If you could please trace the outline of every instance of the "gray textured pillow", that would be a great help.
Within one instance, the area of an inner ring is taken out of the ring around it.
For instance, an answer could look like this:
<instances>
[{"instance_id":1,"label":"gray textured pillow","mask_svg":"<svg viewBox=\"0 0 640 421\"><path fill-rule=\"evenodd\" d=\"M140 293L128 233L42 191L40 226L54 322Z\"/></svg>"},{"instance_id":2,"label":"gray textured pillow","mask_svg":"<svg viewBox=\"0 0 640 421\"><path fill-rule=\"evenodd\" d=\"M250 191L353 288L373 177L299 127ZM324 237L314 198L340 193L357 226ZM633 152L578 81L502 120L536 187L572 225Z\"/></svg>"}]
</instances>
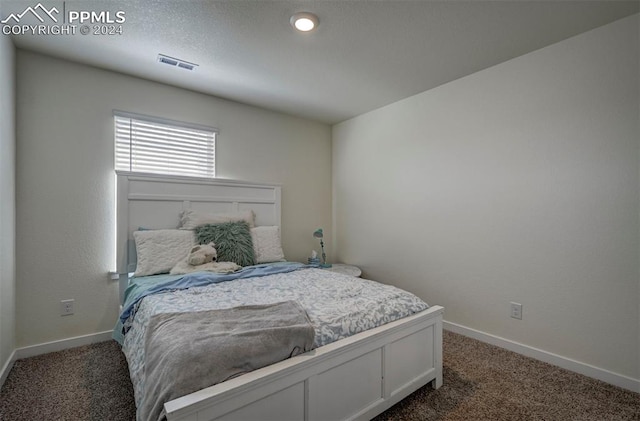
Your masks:
<instances>
[{"instance_id":1,"label":"gray textured pillow","mask_svg":"<svg viewBox=\"0 0 640 421\"><path fill-rule=\"evenodd\" d=\"M233 262L241 266L249 266L255 264L255 257L250 228L248 222L230 222L215 224L208 224L196 228L196 236L198 243L203 244L214 242L217 253L217 259L220 263L224 261Z\"/></svg>"},{"instance_id":2,"label":"gray textured pillow","mask_svg":"<svg viewBox=\"0 0 640 421\"><path fill-rule=\"evenodd\" d=\"M281 243L280 230L278 226L261 226L250 229L252 238L256 263L264 263L285 261Z\"/></svg>"},{"instance_id":3,"label":"gray textured pillow","mask_svg":"<svg viewBox=\"0 0 640 421\"><path fill-rule=\"evenodd\" d=\"M196 241L193 231L188 231L173 229L163 229L159 230L143 230L133 232L136 247L137 259L137 265L134 276L145 276L163 273L168 273L175 264L186 257Z\"/></svg>"}]
</instances>

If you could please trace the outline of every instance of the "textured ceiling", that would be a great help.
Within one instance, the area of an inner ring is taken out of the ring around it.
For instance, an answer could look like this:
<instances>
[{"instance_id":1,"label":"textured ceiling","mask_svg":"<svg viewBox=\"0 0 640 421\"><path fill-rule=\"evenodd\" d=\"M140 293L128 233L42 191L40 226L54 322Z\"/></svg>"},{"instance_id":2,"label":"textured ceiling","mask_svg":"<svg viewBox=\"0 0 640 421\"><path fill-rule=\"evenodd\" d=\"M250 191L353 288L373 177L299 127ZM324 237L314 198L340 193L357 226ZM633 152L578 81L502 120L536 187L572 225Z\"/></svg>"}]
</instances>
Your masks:
<instances>
[{"instance_id":1,"label":"textured ceiling","mask_svg":"<svg viewBox=\"0 0 640 421\"><path fill-rule=\"evenodd\" d=\"M45 8L57 7L61 16L71 11L124 11L123 35L13 35L15 46L234 100L329 123L335 123L410 96L613 21L638 12L639 1L405 1L341 0L289 1L251 0L202 1L40 1ZM300 11L311 11L319 17L321 23L315 32L305 34L296 33L289 24L290 15ZM193 72L158 64L158 52L196 63L200 66ZM34 5L39 1L0 1L0 19Z\"/></svg>"}]
</instances>

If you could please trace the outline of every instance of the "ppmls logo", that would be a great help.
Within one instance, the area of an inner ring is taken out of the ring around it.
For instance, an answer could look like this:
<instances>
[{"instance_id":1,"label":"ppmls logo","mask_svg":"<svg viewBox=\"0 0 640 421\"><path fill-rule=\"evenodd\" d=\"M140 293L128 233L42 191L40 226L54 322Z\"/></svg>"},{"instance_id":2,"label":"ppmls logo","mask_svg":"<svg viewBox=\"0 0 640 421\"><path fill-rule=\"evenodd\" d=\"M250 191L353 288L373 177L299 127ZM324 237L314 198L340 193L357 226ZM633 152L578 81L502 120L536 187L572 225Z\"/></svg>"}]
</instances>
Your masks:
<instances>
[{"instance_id":1,"label":"ppmls logo","mask_svg":"<svg viewBox=\"0 0 640 421\"><path fill-rule=\"evenodd\" d=\"M74 10L66 10L66 2L63 1L61 6L63 11L61 15L57 7L48 8L39 3L35 6L30 6L18 13L11 13L0 21L2 25L2 33L6 35L22 35L26 34L37 35L74 35L78 32L83 35L123 35L122 23L126 21L125 12L121 10L116 11ZM39 22L33 25L34 18Z\"/></svg>"},{"instance_id":2,"label":"ppmls logo","mask_svg":"<svg viewBox=\"0 0 640 421\"><path fill-rule=\"evenodd\" d=\"M6 18L0 22L3 24L18 24L25 15L30 14L34 16L42 23L46 22L42 16L43 15L47 16L55 23L59 22L58 21L54 14L60 14L57 8L53 7L48 11L40 2L34 7L28 6L22 13L16 14L12 13ZM13 22L9 21L13 20Z\"/></svg>"}]
</instances>

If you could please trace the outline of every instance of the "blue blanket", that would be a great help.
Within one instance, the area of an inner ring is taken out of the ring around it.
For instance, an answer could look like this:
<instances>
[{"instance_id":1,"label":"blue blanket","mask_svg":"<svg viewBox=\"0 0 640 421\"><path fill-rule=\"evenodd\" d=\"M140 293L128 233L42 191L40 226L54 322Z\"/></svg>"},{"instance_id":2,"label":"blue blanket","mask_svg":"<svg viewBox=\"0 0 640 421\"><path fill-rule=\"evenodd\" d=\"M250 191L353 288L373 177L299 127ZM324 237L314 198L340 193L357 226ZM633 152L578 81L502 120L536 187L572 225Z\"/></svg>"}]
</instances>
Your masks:
<instances>
[{"instance_id":1,"label":"blue blanket","mask_svg":"<svg viewBox=\"0 0 640 421\"><path fill-rule=\"evenodd\" d=\"M265 276L273 274L291 272L307 266L301 263L291 262L282 262L249 266L236 272L225 274L210 272L197 272L184 275L159 275L133 278L125 292L122 312L114 329L112 337L121 344L124 338L123 325L130 316L137 304L146 296L169 291L179 290L208 285L238 279Z\"/></svg>"}]
</instances>

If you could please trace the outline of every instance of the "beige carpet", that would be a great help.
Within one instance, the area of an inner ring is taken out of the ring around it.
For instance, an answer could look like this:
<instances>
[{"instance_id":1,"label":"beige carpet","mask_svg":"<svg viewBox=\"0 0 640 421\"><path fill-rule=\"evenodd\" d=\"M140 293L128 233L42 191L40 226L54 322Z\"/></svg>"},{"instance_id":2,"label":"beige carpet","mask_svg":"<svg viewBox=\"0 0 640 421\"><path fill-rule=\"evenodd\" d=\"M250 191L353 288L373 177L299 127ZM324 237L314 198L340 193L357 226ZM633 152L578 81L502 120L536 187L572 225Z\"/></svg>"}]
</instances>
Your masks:
<instances>
[{"instance_id":1,"label":"beige carpet","mask_svg":"<svg viewBox=\"0 0 640 421\"><path fill-rule=\"evenodd\" d=\"M133 398L133 389L129 377L126 361L116 341L109 341L16 361L16 362L0 392L0 421L27 421L124 420L135 420L135 406Z\"/></svg>"},{"instance_id":2,"label":"beige carpet","mask_svg":"<svg viewBox=\"0 0 640 421\"><path fill-rule=\"evenodd\" d=\"M376 421L391 420L471 420L475 421L488 420L558 420L593 421L640 420L640 395L452 333L444 332L444 385L437 391L424 387L376 418ZM114 341L97 344L17 361L0 392L0 421L97 420L135 420L135 412L132 391L125 360Z\"/></svg>"},{"instance_id":3,"label":"beige carpet","mask_svg":"<svg viewBox=\"0 0 640 421\"><path fill-rule=\"evenodd\" d=\"M449 332L444 333L444 385L436 392L425 387L419 390L375 419L376 421L391 420L444 420L448 421L467 420L538 420L605 421L640 420L640 395L509 351Z\"/></svg>"}]
</instances>

